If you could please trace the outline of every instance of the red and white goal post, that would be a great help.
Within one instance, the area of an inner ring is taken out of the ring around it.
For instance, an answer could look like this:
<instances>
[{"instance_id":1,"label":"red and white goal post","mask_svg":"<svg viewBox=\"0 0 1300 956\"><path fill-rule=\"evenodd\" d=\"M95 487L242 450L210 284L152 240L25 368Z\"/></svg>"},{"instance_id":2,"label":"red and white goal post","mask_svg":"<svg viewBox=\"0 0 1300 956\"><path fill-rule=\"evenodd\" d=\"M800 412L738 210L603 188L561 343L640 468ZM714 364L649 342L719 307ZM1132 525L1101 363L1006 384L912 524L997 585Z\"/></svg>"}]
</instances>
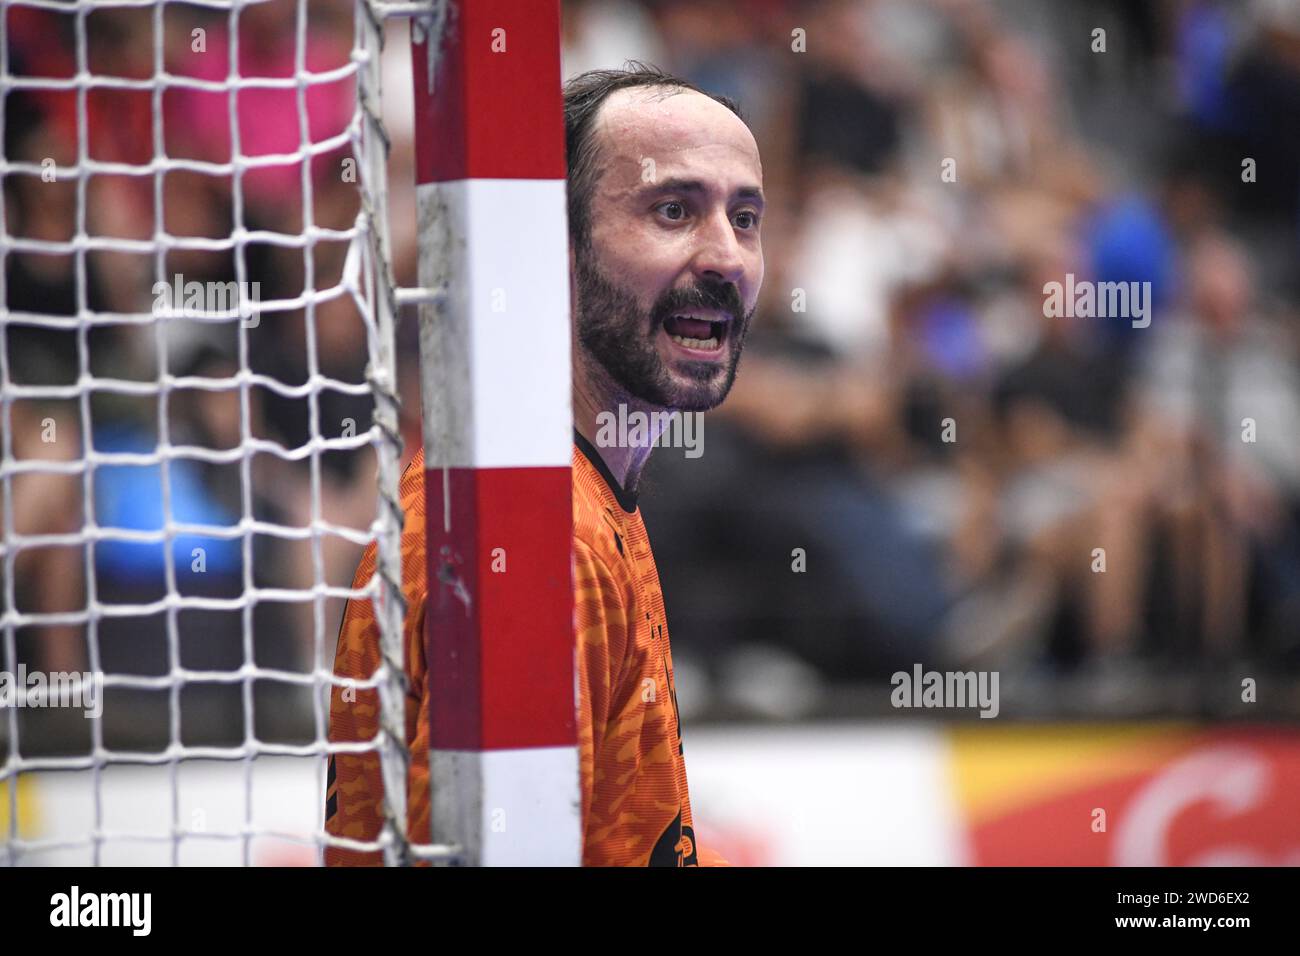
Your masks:
<instances>
[{"instance_id":1,"label":"red and white goal post","mask_svg":"<svg viewBox=\"0 0 1300 956\"><path fill-rule=\"evenodd\" d=\"M92 719L89 748L50 755L30 746L13 699L0 700L0 865L319 862L335 839L322 826L328 756L346 750L378 753L386 792L383 832L372 844L390 865L421 860L462 865L577 864L582 859L572 592L570 349L564 135L560 86L560 0L333 0L354 18L350 57L332 69L313 70L307 57L319 0L0 0L0 116L13 95L67 96L79 134L68 156L0 155L0 183L49 175L76 188L70 238L31 237L0 209L0 484L2 495L0 672L21 670L19 635L74 628L110 711L116 695L154 693L166 699L168 742L156 751L115 746ZM170 278L169 253L182 248L228 254L242 284L254 244L303 253L306 277L301 295L257 301L263 333L282 315L303 315L310 373L305 383L288 383L253 367L262 342L244 307L188 301L102 311L87 296L88 259L105 251L149 256L149 282ZM409 306L418 306L429 588L425 641L430 695L432 846L412 846L405 835L410 755L405 750L397 322ZM379 105L385 29L393 20L409 20L416 110L419 288L400 288L393 282L388 189L389 143ZM162 104L177 91L225 98L229 161L169 157ZM178 171L230 182L232 222L225 237L172 235L162 207L166 177ZM139 92L152 102L152 135L145 160L103 160L86 142L103 91ZM367 449L377 463L374 522L357 528L324 513L320 456ZM292 69L286 76L239 75L241 18L262 4L292 5ZM8 306L3 278L8 257L64 256L77 303L73 313ZM183 739L181 696L195 686L239 687L244 730L237 746L196 746ZM300 671L263 666L253 656L256 609L277 603L309 610L312 664ZM331 669L338 617L345 599L374 601L384 663L363 683L338 678ZM166 587L158 598L120 604L97 581L97 550L118 542L155 547ZM239 437L232 447L206 447L168 433L170 404L188 393L238 396ZM52 610L24 606L23 556L43 548L71 548L78 556L82 606ZM8 360L9 333L19 328L73 333L79 373L71 383L23 380ZM105 393L156 402L158 432L144 449L102 450L92 430L91 402ZM367 362L359 381L333 378L318 365L318 312L342 298L363 326ZM297 231L251 226L244 180L259 169L300 167L301 216ZM153 187L151 220L132 238L94 234L94 180L112 175ZM313 162L342 149L351 151L361 210L347 228L326 228L313 221ZM159 481L154 525L118 527L96 511L104 477L112 469L149 468ZM197 519L174 508L181 479L198 463L237 469L240 504L228 520ZM257 739L254 683L311 695L314 735L304 744ZM152 28L130 33L151 73L116 76L113 63L91 57L90 30L100 12L146 8ZM200 77L172 69L174 11L182 6L208 18L231 67L225 76ZM58 17L71 38L67 71L16 72L16 24L33 10ZM161 673L112 672L101 654L109 623L157 621L167 658ZM178 543L197 539L237 545L237 594L214 597L188 591ZM293 97L296 147L266 151L242 142L240 99L269 91ZM225 330L236 344L229 370L182 375L168 365L170 330L179 323ZM330 692L349 684L378 690L382 727L373 741L339 745L326 734ZM155 340L159 365L153 381L99 374L93 332L109 326ZM187 614L220 611L232 616L230 645L243 650L238 667L184 667ZM34 482L74 481L83 520L76 531L27 525L12 507ZM268 518L258 512L259 455L306 468L301 522ZM310 408L308 440L294 448L254 433L250 395L255 388ZM22 403L64 402L73 407L72 454L28 455ZM251 570L253 541L258 536L311 548L311 582L270 587ZM317 86L353 82L357 95L345 130L314 141L307 105ZM376 574L360 589L325 573L324 545L377 543ZM325 429L317 407L325 391L373 399L373 427L357 435ZM347 247L339 277L314 274L311 250L329 242Z\"/></svg>"},{"instance_id":2,"label":"red and white goal post","mask_svg":"<svg viewBox=\"0 0 1300 956\"><path fill-rule=\"evenodd\" d=\"M417 164L421 284L446 293L421 311L421 333L429 582L427 634L434 841L464 846L463 861L474 864L577 864L582 856L575 695L572 571L570 332L564 134L560 85L559 0L467 0L446 6L448 20L432 31L415 24Z\"/></svg>"}]
</instances>

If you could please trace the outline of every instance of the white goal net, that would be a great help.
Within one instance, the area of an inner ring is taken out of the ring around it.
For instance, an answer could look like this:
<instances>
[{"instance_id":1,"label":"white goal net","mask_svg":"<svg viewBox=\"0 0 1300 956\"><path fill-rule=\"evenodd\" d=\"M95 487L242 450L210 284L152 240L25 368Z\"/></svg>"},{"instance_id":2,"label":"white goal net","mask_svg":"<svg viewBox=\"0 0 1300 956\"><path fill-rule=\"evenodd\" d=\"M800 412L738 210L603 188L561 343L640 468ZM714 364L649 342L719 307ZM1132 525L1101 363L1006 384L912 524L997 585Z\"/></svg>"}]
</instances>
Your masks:
<instances>
[{"instance_id":1,"label":"white goal net","mask_svg":"<svg viewBox=\"0 0 1300 956\"><path fill-rule=\"evenodd\" d=\"M0 511L3 602L0 669L0 864L316 864L332 839L322 829L325 757L332 749L376 750L383 761L389 825L374 844L335 843L401 857L405 808L398 478L416 428L399 414L399 366L387 217L387 138L378 114L384 9L363 0L0 0L0 183ZM379 688L383 730L373 742L330 745L328 712L337 628L347 600L375 600L386 663L364 687ZM358 591L350 586L363 547L376 540L379 571Z\"/></svg>"}]
</instances>

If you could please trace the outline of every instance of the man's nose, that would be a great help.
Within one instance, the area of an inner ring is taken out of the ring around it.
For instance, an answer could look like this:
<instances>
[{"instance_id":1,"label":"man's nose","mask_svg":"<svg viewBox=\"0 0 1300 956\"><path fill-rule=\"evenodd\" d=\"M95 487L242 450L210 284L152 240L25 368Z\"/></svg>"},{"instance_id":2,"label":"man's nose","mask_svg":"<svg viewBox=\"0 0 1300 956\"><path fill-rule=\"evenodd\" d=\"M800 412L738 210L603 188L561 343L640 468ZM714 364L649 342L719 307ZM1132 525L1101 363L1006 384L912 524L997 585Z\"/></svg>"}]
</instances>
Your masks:
<instances>
[{"instance_id":1,"label":"man's nose","mask_svg":"<svg viewBox=\"0 0 1300 956\"><path fill-rule=\"evenodd\" d=\"M741 248L726 210L717 213L700 226L697 232L698 249L695 257L694 268L698 276L738 285L745 272L745 263Z\"/></svg>"}]
</instances>

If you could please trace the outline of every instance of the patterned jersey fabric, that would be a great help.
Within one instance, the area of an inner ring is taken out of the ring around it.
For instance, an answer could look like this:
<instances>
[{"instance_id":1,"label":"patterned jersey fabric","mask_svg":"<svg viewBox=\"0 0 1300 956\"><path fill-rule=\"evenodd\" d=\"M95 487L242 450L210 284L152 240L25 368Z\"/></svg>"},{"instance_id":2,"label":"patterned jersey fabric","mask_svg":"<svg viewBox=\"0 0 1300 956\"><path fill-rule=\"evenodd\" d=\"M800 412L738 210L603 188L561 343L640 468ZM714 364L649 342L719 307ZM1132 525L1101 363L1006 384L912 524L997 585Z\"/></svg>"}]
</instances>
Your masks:
<instances>
[{"instance_id":1,"label":"patterned jersey fabric","mask_svg":"<svg viewBox=\"0 0 1300 956\"><path fill-rule=\"evenodd\" d=\"M399 488L405 518L401 541L403 591L407 604L404 640L405 667L409 681L406 705L406 739L411 755L407 802L409 839L424 843L430 842L429 739L425 653L423 641L427 587L423 450L417 454L404 473ZM363 841L376 841L382 827L383 784L377 750L332 755L328 765L325 816L325 829L330 835ZM380 665L379 630L370 599L348 601L337 643L334 673L338 677L368 680ZM374 689L351 692L337 686L331 693L329 738L332 743L372 741L379 732L379 698ZM328 847L325 854L326 865L382 865L382 855ZM377 547L369 545L355 573L353 588L362 588L374 573Z\"/></svg>"},{"instance_id":2,"label":"patterned jersey fabric","mask_svg":"<svg viewBox=\"0 0 1300 956\"><path fill-rule=\"evenodd\" d=\"M663 597L646 529L634 501L622 491L596 450L576 433L573 473L575 579L580 715L579 723L585 843L584 862L589 865L695 865L699 862L695 843Z\"/></svg>"},{"instance_id":3,"label":"patterned jersey fabric","mask_svg":"<svg viewBox=\"0 0 1300 956\"><path fill-rule=\"evenodd\" d=\"M633 500L621 490L595 449L576 433L573 460L574 574L579 716L578 721L585 865L696 865L702 860L695 844L663 598L646 530ZM423 629L426 585L423 480L423 453L418 454L400 483L406 521L402 536L403 589L409 605L404 643L409 684L406 737L412 756L408 798L408 836L417 842L429 842L428 717ZM332 835L360 840L376 840L381 828L382 781L377 753L337 754L330 761L326 797L326 830ZM379 665L378 630L370 601L350 601L340 633L335 665L336 676L367 679ZM378 699L375 690L358 690L345 701L343 689L335 688L331 698L329 739L335 743L373 740L378 730ZM327 848L328 865L378 865L381 854ZM373 544L358 567L354 587L362 587L374 571ZM710 854L705 863L724 863Z\"/></svg>"}]
</instances>

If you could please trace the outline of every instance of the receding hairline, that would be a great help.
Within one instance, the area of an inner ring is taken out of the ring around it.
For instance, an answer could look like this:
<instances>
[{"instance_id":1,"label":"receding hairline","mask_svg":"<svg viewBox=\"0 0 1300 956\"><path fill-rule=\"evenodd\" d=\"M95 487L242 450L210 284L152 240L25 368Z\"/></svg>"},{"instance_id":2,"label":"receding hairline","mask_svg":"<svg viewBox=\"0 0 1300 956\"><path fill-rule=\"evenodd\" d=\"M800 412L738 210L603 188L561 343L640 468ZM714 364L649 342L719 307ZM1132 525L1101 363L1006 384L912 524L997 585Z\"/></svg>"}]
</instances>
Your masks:
<instances>
[{"instance_id":1,"label":"receding hairline","mask_svg":"<svg viewBox=\"0 0 1300 956\"><path fill-rule=\"evenodd\" d=\"M605 140L610 137L617 138L619 134L611 129L611 103L616 110L630 107L631 96L615 101L619 94L642 93L641 101L663 102L680 94L692 94L700 99L717 107L721 114L731 118L743 131L747 147L758 167L760 182L762 174L761 156L756 139L746 122L727 106L708 94L688 88L659 86L661 87L634 87L617 90L610 94L601 105L593 119L591 132L594 155L597 159L595 174L592 181L593 191L604 177L607 166L609 144Z\"/></svg>"},{"instance_id":2,"label":"receding hairline","mask_svg":"<svg viewBox=\"0 0 1300 956\"><path fill-rule=\"evenodd\" d=\"M593 118L593 131L601 128L608 123L612 107L621 107L634 98L658 103L684 95L694 97L714 107L745 131L757 149L757 143L746 121L728 106L709 94L687 87L665 84L657 84L622 88L612 91L600 104Z\"/></svg>"}]
</instances>

